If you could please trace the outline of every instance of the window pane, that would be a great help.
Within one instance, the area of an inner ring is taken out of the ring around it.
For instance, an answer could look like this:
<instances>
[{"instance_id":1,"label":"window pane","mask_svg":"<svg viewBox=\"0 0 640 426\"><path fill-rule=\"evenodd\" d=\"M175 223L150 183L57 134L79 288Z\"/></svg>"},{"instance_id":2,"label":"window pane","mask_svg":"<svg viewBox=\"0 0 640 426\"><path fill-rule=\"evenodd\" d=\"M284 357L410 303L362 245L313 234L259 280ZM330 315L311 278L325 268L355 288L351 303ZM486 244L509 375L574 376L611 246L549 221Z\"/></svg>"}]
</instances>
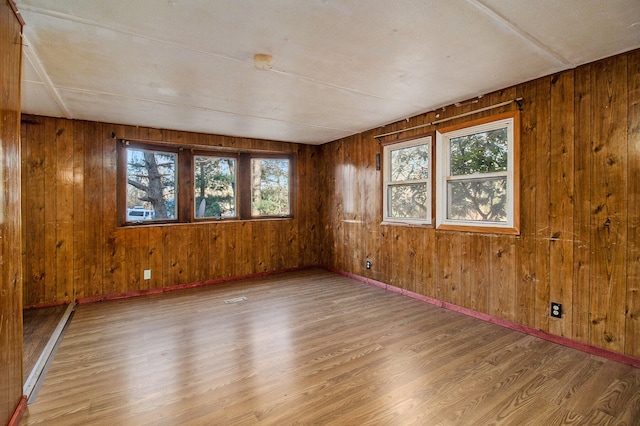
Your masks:
<instances>
[{"instance_id":1,"label":"window pane","mask_svg":"<svg viewBox=\"0 0 640 426\"><path fill-rule=\"evenodd\" d=\"M236 217L236 158L202 156L194 156L194 182L195 218L207 218Z\"/></svg>"},{"instance_id":2,"label":"window pane","mask_svg":"<svg viewBox=\"0 0 640 426\"><path fill-rule=\"evenodd\" d=\"M289 170L290 166L288 159L251 159L251 210L253 216L285 216L290 214L289 193L289 178L290 174Z\"/></svg>"},{"instance_id":3,"label":"window pane","mask_svg":"<svg viewBox=\"0 0 640 426\"><path fill-rule=\"evenodd\" d=\"M494 172L507 171L508 138L507 127L495 130L489 131L453 138L450 141L450 159L451 163L450 172L451 176L462 175L468 175L476 173L489 173Z\"/></svg>"},{"instance_id":4,"label":"window pane","mask_svg":"<svg viewBox=\"0 0 640 426\"><path fill-rule=\"evenodd\" d=\"M391 161L390 165L391 169L391 181L403 181L428 179L429 157L429 145L425 144L401 149L391 150Z\"/></svg>"},{"instance_id":5,"label":"window pane","mask_svg":"<svg viewBox=\"0 0 640 426\"><path fill-rule=\"evenodd\" d=\"M413 184L393 185L388 187L388 216L392 218L406 218L423 219L427 217L427 183L417 183Z\"/></svg>"},{"instance_id":6,"label":"window pane","mask_svg":"<svg viewBox=\"0 0 640 426\"><path fill-rule=\"evenodd\" d=\"M507 181L506 177L498 177L498 178L479 180L466 180L452 181L448 182L449 205L448 206L447 219L456 220L492 222L506 222L507 218Z\"/></svg>"},{"instance_id":7,"label":"window pane","mask_svg":"<svg viewBox=\"0 0 640 426\"><path fill-rule=\"evenodd\" d=\"M127 172L126 221L138 221L158 219L175 219L176 205L176 186L177 154L136 149L127 149Z\"/></svg>"}]
</instances>

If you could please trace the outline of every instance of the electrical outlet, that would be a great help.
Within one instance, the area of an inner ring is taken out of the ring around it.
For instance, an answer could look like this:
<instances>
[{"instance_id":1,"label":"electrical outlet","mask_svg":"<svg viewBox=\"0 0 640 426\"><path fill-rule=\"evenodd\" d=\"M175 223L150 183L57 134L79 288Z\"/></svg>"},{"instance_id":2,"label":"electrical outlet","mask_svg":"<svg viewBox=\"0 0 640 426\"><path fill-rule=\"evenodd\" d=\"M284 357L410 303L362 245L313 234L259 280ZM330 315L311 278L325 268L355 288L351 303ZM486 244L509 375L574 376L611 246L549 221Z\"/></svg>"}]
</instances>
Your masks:
<instances>
[{"instance_id":1,"label":"electrical outlet","mask_svg":"<svg viewBox=\"0 0 640 426\"><path fill-rule=\"evenodd\" d=\"M551 305L551 317L557 318L561 318L562 316L562 304L556 302L552 302Z\"/></svg>"},{"instance_id":2,"label":"electrical outlet","mask_svg":"<svg viewBox=\"0 0 640 426\"><path fill-rule=\"evenodd\" d=\"M372 265L372 261L370 260L366 260L365 264L366 268L367 269L371 269Z\"/></svg>"},{"instance_id":3,"label":"electrical outlet","mask_svg":"<svg viewBox=\"0 0 640 426\"><path fill-rule=\"evenodd\" d=\"M144 280L148 280L151 279L151 270L149 269L145 270L144 270L143 274Z\"/></svg>"}]
</instances>

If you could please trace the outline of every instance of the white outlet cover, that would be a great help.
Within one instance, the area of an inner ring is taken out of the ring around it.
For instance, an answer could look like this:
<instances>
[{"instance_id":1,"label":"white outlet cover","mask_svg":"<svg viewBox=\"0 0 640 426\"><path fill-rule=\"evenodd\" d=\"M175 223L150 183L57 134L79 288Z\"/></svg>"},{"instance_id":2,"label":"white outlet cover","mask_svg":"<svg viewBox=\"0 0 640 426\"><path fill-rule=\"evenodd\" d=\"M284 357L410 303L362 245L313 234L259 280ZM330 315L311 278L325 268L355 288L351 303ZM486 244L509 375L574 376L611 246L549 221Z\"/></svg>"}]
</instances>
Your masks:
<instances>
[{"instance_id":1,"label":"white outlet cover","mask_svg":"<svg viewBox=\"0 0 640 426\"><path fill-rule=\"evenodd\" d=\"M151 270L147 269L148 270L144 270L144 278L145 280L149 280L151 277Z\"/></svg>"}]
</instances>

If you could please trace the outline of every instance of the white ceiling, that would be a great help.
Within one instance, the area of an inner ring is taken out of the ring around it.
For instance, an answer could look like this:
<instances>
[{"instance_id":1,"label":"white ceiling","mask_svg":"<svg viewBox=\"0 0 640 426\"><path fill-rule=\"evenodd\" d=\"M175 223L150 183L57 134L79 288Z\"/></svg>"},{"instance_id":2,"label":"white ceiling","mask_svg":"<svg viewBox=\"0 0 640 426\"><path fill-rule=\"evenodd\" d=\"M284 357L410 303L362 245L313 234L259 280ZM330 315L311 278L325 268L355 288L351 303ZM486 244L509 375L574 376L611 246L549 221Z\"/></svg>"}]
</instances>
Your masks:
<instances>
[{"instance_id":1,"label":"white ceiling","mask_svg":"<svg viewBox=\"0 0 640 426\"><path fill-rule=\"evenodd\" d=\"M197 0L15 0L25 22L22 113L312 144L324 143L489 92L640 47L640 0ZM272 70L257 70L252 59L258 53L273 55Z\"/></svg>"}]
</instances>

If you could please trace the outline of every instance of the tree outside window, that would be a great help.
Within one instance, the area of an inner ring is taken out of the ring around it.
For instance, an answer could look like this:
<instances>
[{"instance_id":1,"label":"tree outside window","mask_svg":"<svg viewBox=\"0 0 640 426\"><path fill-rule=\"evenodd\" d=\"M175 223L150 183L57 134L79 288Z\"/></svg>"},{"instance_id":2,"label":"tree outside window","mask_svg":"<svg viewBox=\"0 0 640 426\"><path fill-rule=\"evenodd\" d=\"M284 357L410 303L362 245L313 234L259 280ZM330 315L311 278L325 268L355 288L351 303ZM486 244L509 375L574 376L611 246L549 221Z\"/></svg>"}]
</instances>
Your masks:
<instances>
[{"instance_id":1,"label":"tree outside window","mask_svg":"<svg viewBox=\"0 0 640 426\"><path fill-rule=\"evenodd\" d=\"M207 156L194 156L194 193L195 204L194 209L196 218L211 218L236 217L236 158Z\"/></svg>"},{"instance_id":2,"label":"tree outside window","mask_svg":"<svg viewBox=\"0 0 640 426\"><path fill-rule=\"evenodd\" d=\"M252 216L286 216L290 214L290 163L289 159L251 158L251 212Z\"/></svg>"},{"instance_id":3,"label":"tree outside window","mask_svg":"<svg viewBox=\"0 0 640 426\"><path fill-rule=\"evenodd\" d=\"M450 161L451 177L448 183L449 200L447 218L457 220L462 220L496 222L507 222L507 182L508 160L508 137L506 128L497 129L454 138L450 140Z\"/></svg>"},{"instance_id":4,"label":"tree outside window","mask_svg":"<svg viewBox=\"0 0 640 426\"><path fill-rule=\"evenodd\" d=\"M126 222L132 222L147 220L158 220L175 219L176 207L177 154L157 151L127 148L126 177L127 186L126 195Z\"/></svg>"}]
</instances>

